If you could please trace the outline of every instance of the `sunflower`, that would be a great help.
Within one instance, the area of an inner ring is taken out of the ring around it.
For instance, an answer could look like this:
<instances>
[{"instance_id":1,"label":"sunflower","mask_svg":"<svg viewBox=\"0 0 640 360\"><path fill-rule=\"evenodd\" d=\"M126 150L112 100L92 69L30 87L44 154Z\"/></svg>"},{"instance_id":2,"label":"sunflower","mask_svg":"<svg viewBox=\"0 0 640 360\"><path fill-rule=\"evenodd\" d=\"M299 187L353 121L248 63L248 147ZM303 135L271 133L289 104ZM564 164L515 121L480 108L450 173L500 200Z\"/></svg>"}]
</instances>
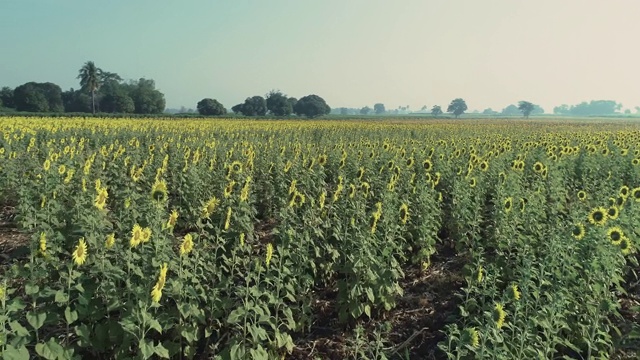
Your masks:
<instances>
[{"instance_id":1,"label":"sunflower","mask_svg":"<svg viewBox=\"0 0 640 360\"><path fill-rule=\"evenodd\" d=\"M615 245L619 245L624 235L623 230L618 227L612 227L607 230L607 237L611 243Z\"/></svg>"},{"instance_id":2,"label":"sunflower","mask_svg":"<svg viewBox=\"0 0 640 360\"><path fill-rule=\"evenodd\" d=\"M370 188L370 184L367 182L362 182L360 188L365 198L367 198L369 194Z\"/></svg>"},{"instance_id":3,"label":"sunflower","mask_svg":"<svg viewBox=\"0 0 640 360\"><path fill-rule=\"evenodd\" d=\"M432 169L433 165L430 159L427 159L423 161L423 167L426 171L430 171Z\"/></svg>"},{"instance_id":4,"label":"sunflower","mask_svg":"<svg viewBox=\"0 0 640 360\"><path fill-rule=\"evenodd\" d=\"M321 210L323 209L326 201L327 192L324 189L320 194L318 199L319 207Z\"/></svg>"},{"instance_id":5,"label":"sunflower","mask_svg":"<svg viewBox=\"0 0 640 360\"><path fill-rule=\"evenodd\" d=\"M584 238L586 231L585 233L585 228L583 224L579 223L578 223L574 225L572 231L572 235L576 240L580 240Z\"/></svg>"},{"instance_id":6,"label":"sunflower","mask_svg":"<svg viewBox=\"0 0 640 360\"><path fill-rule=\"evenodd\" d=\"M141 226L137 224L135 224L131 232L130 245L132 248L136 247L141 243L142 243L143 234L143 230Z\"/></svg>"},{"instance_id":7,"label":"sunflower","mask_svg":"<svg viewBox=\"0 0 640 360\"><path fill-rule=\"evenodd\" d=\"M407 167L411 167L413 166L415 162L414 158L410 157L412 158L407 159L406 163Z\"/></svg>"},{"instance_id":8,"label":"sunflower","mask_svg":"<svg viewBox=\"0 0 640 360\"><path fill-rule=\"evenodd\" d=\"M476 177L471 177L469 180L469 185L471 188L475 188L477 184L477 182L475 178Z\"/></svg>"},{"instance_id":9,"label":"sunflower","mask_svg":"<svg viewBox=\"0 0 640 360\"><path fill-rule=\"evenodd\" d=\"M43 168L47 173L50 169L51 165L51 161L48 159L46 159L43 164Z\"/></svg>"},{"instance_id":10,"label":"sunflower","mask_svg":"<svg viewBox=\"0 0 640 360\"><path fill-rule=\"evenodd\" d=\"M580 201L585 201L587 199L587 195L585 191L581 190L579 192L578 190L577 196Z\"/></svg>"},{"instance_id":11,"label":"sunflower","mask_svg":"<svg viewBox=\"0 0 640 360\"><path fill-rule=\"evenodd\" d=\"M508 197L504 200L503 204L505 212L508 213L511 211L513 203L513 199L512 197Z\"/></svg>"},{"instance_id":12,"label":"sunflower","mask_svg":"<svg viewBox=\"0 0 640 360\"><path fill-rule=\"evenodd\" d=\"M236 184L237 183L233 180L231 180L225 188L223 193L225 198L229 198L232 195L234 187Z\"/></svg>"},{"instance_id":13,"label":"sunflower","mask_svg":"<svg viewBox=\"0 0 640 360\"><path fill-rule=\"evenodd\" d=\"M194 246L193 240L193 236L190 234L186 234L184 237L180 247L180 255L183 256L188 255L192 250Z\"/></svg>"},{"instance_id":14,"label":"sunflower","mask_svg":"<svg viewBox=\"0 0 640 360\"><path fill-rule=\"evenodd\" d=\"M115 244L115 235L116 234L112 233L111 234L107 236L105 243L105 247L108 249L112 248Z\"/></svg>"},{"instance_id":15,"label":"sunflower","mask_svg":"<svg viewBox=\"0 0 640 360\"><path fill-rule=\"evenodd\" d=\"M623 255L627 255L631 253L632 249L632 246L631 241L629 238L625 237L623 237L618 245L619 246L621 250Z\"/></svg>"},{"instance_id":16,"label":"sunflower","mask_svg":"<svg viewBox=\"0 0 640 360\"><path fill-rule=\"evenodd\" d=\"M521 210L519 211L524 212L526 207L527 202L528 202L526 198L521 198L520 201L520 205L519 203L520 209Z\"/></svg>"},{"instance_id":17,"label":"sunflower","mask_svg":"<svg viewBox=\"0 0 640 360\"><path fill-rule=\"evenodd\" d=\"M232 172L236 174L238 174L242 173L243 169L242 163L238 161L233 161L230 165L229 167Z\"/></svg>"},{"instance_id":18,"label":"sunflower","mask_svg":"<svg viewBox=\"0 0 640 360\"><path fill-rule=\"evenodd\" d=\"M318 157L317 161L320 166L325 166L327 162L327 155L323 154Z\"/></svg>"},{"instance_id":19,"label":"sunflower","mask_svg":"<svg viewBox=\"0 0 640 360\"><path fill-rule=\"evenodd\" d=\"M272 243L268 243L266 247L266 251L265 262L267 267L269 267L271 261L273 256L274 248Z\"/></svg>"},{"instance_id":20,"label":"sunflower","mask_svg":"<svg viewBox=\"0 0 640 360\"><path fill-rule=\"evenodd\" d=\"M170 215L166 225L167 228L172 229L175 227L179 215L177 211L178 210L173 209Z\"/></svg>"},{"instance_id":21,"label":"sunflower","mask_svg":"<svg viewBox=\"0 0 640 360\"><path fill-rule=\"evenodd\" d=\"M606 209L602 207L598 207L594 209L593 209L588 216L588 220L591 224L599 226L603 226L606 223L607 219L607 209Z\"/></svg>"},{"instance_id":22,"label":"sunflower","mask_svg":"<svg viewBox=\"0 0 640 360\"><path fill-rule=\"evenodd\" d=\"M607 200L609 200L609 205L610 207L617 206L616 198L611 197Z\"/></svg>"},{"instance_id":23,"label":"sunflower","mask_svg":"<svg viewBox=\"0 0 640 360\"><path fill-rule=\"evenodd\" d=\"M150 238L152 234L152 230L148 227L144 227L146 228L142 229L142 237L141 239L143 243L146 243L150 241Z\"/></svg>"},{"instance_id":24,"label":"sunflower","mask_svg":"<svg viewBox=\"0 0 640 360\"><path fill-rule=\"evenodd\" d=\"M500 303L496 303L494 307L494 310L492 314L492 317L495 323L497 329L498 328L499 329L503 327L505 322L506 317L506 313L503 308L503 305Z\"/></svg>"},{"instance_id":25,"label":"sunflower","mask_svg":"<svg viewBox=\"0 0 640 360\"><path fill-rule=\"evenodd\" d=\"M75 264L79 266L83 265L86 261L88 252L86 243L84 238L80 238L76 247L72 254L72 257Z\"/></svg>"},{"instance_id":26,"label":"sunflower","mask_svg":"<svg viewBox=\"0 0 640 360\"><path fill-rule=\"evenodd\" d=\"M58 167L58 174L60 175L64 175L66 171L66 166L63 164Z\"/></svg>"},{"instance_id":27,"label":"sunflower","mask_svg":"<svg viewBox=\"0 0 640 360\"><path fill-rule=\"evenodd\" d=\"M151 198L156 201L161 202L166 201L168 197L167 186L166 182L163 180L156 180L151 189Z\"/></svg>"},{"instance_id":28,"label":"sunflower","mask_svg":"<svg viewBox=\"0 0 640 360\"><path fill-rule=\"evenodd\" d=\"M520 300L521 296L521 294L518 288L518 285L516 284L512 284L509 288L509 297L514 300L516 301Z\"/></svg>"},{"instance_id":29,"label":"sunflower","mask_svg":"<svg viewBox=\"0 0 640 360\"><path fill-rule=\"evenodd\" d=\"M506 174L504 172L500 172L498 175L500 184L504 184L506 181Z\"/></svg>"},{"instance_id":30,"label":"sunflower","mask_svg":"<svg viewBox=\"0 0 640 360\"><path fill-rule=\"evenodd\" d=\"M624 185L619 189L619 196L624 198L626 199L629 195L630 191L628 186Z\"/></svg>"},{"instance_id":31,"label":"sunflower","mask_svg":"<svg viewBox=\"0 0 640 360\"><path fill-rule=\"evenodd\" d=\"M538 161L534 163L533 168L534 172L539 173L541 173L544 168L544 164Z\"/></svg>"},{"instance_id":32,"label":"sunflower","mask_svg":"<svg viewBox=\"0 0 640 360\"><path fill-rule=\"evenodd\" d=\"M484 277L484 269L482 265L481 264L478 268L477 272L476 277L477 282L480 283L483 281Z\"/></svg>"},{"instance_id":33,"label":"sunflower","mask_svg":"<svg viewBox=\"0 0 640 360\"><path fill-rule=\"evenodd\" d=\"M356 186L354 184L350 184L349 187L349 195L348 193L349 198L353 199L355 197L356 193Z\"/></svg>"},{"instance_id":34,"label":"sunflower","mask_svg":"<svg viewBox=\"0 0 640 360\"><path fill-rule=\"evenodd\" d=\"M406 224L409 218L409 212L408 205L404 203L403 203L400 208L400 219L402 223L402 224Z\"/></svg>"},{"instance_id":35,"label":"sunflower","mask_svg":"<svg viewBox=\"0 0 640 360\"><path fill-rule=\"evenodd\" d=\"M201 217L204 218L208 218L213 214L220 202L214 195L213 197L209 199L203 207Z\"/></svg>"},{"instance_id":36,"label":"sunflower","mask_svg":"<svg viewBox=\"0 0 640 360\"><path fill-rule=\"evenodd\" d=\"M617 206L612 206L608 208L607 213L608 218L612 219L613 220L617 219L619 214L619 210L618 210Z\"/></svg>"},{"instance_id":37,"label":"sunflower","mask_svg":"<svg viewBox=\"0 0 640 360\"><path fill-rule=\"evenodd\" d=\"M486 172L488 170L489 166L489 165L488 161L484 160L480 163L479 167L481 171Z\"/></svg>"},{"instance_id":38,"label":"sunflower","mask_svg":"<svg viewBox=\"0 0 640 360\"><path fill-rule=\"evenodd\" d=\"M100 210L104 210L108 196L108 192L106 188L101 188L96 196L94 204L96 208Z\"/></svg>"},{"instance_id":39,"label":"sunflower","mask_svg":"<svg viewBox=\"0 0 640 360\"><path fill-rule=\"evenodd\" d=\"M39 251L42 256L46 256L47 244L46 232L41 232L39 240Z\"/></svg>"},{"instance_id":40,"label":"sunflower","mask_svg":"<svg viewBox=\"0 0 640 360\"><path fill-rule=\"evenodd\" d=\"M637 202L640 202L640 187L637 187L632 190L631 191L631 195L633 199Z\"/></svg>"},{"instance_id":41,"label":"sunflower","mask_svg":"<svg viewBox=\"0 0 640 360\"><path fill-rule=\"evenodd\" d=\"M228 206L227 211L224 226L224 230L228 230L230 226L231 219L232 213L232 208Z\"/></svg>"},{"instance_id":42,"label":"sunflower","mask_svg":"<svg viewBox=\"0 0 640 360\"><path fill-rule=\"evenodd\" d=\"M477 330L473 327L471 328L465 328L462 333L461 335L461 339L460 339L462 343L473 348L475 348L479 346L479 334Z\"/></svg>"},{"instance_id":43,"label":"sunflower","mask_svg":"<svg viewBox=\"0 0 640 360\"><path fill-rule=\"evenodd\" d=\"M635 158L633 159L632 160L632 165L636 166L640 165L640 160L639 158Z\"/></svg>"}]
</instances>

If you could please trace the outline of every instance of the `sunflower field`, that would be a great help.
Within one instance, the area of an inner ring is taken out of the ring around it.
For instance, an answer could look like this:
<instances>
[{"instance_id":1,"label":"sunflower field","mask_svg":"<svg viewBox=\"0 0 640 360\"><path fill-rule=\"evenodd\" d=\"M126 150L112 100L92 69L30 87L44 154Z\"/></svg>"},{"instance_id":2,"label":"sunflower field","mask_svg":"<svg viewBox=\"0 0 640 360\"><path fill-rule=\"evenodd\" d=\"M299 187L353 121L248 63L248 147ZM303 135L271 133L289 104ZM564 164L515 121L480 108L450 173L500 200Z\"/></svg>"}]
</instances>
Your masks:
<instances>
[{"instance_id":1,"label":"sunflower field","mask_svg":"<svg viewBox=\"0 0 640 360\"><path fill-rule=\"evenodd\" d=\"M5 251L0 269L0 351L4 359L147 359L152 358L299 359L607 359L638 346L637 306L640 296L636 247L640 236L640 126L628 122L528 121L377 121L175 120L0 118L0 206L13 214L3 224L15 228L25 240L12 252ZM435 280L445 268L450 276L436 284ZM411 290L417 282L426 285L420 291Z\"/></svg>"}]
</instances>

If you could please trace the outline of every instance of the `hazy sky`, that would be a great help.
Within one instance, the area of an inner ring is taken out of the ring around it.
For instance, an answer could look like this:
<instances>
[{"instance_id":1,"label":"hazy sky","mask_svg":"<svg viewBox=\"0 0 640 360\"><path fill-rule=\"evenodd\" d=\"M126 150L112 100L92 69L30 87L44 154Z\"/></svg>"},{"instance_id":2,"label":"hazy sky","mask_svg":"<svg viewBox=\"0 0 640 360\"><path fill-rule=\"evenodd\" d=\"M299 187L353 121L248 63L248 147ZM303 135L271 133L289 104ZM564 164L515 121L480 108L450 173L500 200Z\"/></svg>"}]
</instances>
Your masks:
<instances>
[{"instance_id":1,"label":"hazy sky","mask_svg":"<svg viewBox=\"0 0 640 360\"><path fill-rule=\"evenodd\" d=\"M383 101L389 109L405 104L415 108L437 104L445 106L455 97L465 98L470 110L492 107L497 110L523 99L540 104L548 110L561 103L573 104L590 99L613 99L631 108L640 104L640 0L216 0L120 0L98 1L76 0L0 0L0 28L2 53L0 57L0 86L16 86L29 81L58 83L64 90L79 87L75 77L84 61L93 60L99 67L127 78L147 77L154 79L158 88L165 93L168 107L195 107L196 102L205 97L216 98L228 108L252 95L263 95L275 87L296 98L313 93L323 96L332 107L359 107Z\"/></svg>"}]
</instances>

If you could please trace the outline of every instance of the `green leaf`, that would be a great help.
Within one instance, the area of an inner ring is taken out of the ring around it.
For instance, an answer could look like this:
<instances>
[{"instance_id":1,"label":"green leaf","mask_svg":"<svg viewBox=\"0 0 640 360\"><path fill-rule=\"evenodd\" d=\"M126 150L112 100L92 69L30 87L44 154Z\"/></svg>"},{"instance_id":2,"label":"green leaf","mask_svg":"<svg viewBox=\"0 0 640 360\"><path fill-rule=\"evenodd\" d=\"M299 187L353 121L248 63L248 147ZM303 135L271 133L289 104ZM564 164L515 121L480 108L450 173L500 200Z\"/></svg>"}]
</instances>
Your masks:
<instances>
[{"instance_id":1,"label":"green leaf","mask_svg":"<svg viewBox=\"0 0 640 360\"><path fill-rule=\"evenodd\" d=\"M65 318L67 322L67 324L71 324L77 320L78 319L78 315L77 311L73 310L73 311L69 308L71 307L66 307L65 312Z\"/></svg>"},{"instance_id":2,"label":"green leaf","mask_svg":"<svg viewBox=\"0 0 640 360\"><path fill-rule=\"evenodd\" d=\"M89 341L91 332L89 328L86 324L82 324L80 325L75 327L74 329L77 336L81 339L85 341Z\"/></svg>"},{"instance_id":3,"label":"green leaf","mask_svg":"<svg viewBox=\"0 0 640 360\"><path fill-rule=\"evenodd\" d=\"M16 335L21 337L25 337L29 336L29 331L17 321L13 321L9 323L9 325L11 329Z\"/></svg>"},{"instance_id":4,"label":"green leaf","mask_svg":"<svg viewBox=\"0 0 640 360\"><path fill-rule=\"evenodd\" d=\"M245 314L245 309L241 307L232 311L229 315L227 319L227 324L232 324L239 323L242 318L243 320L243 318Z\"/></svg>"},{"instance_id":5,"label":"green leaf","mask_svg":"<svg viewBox=\"0 0 640 360\"><path fill-rule=\"evenodd\" d=\"M372 289L370 288L365 288L366 294L370 302L373 303L375 302L375 297Z\"/></svg>"},{"instance_id":6,"label":"green leaf","mask_svg":"<svg viewBox=\"0 0 640 360\"><path fill-rule=\"evenodd\" d=\"M36 330L37 330L42 327L45 321L47 316L45 312L35 314L34 312L30 311L26 314L27 322Z\"/></svg>"},{"instance_id":7,"label":"green leaf","mask_svg":"<svg viewBox=\"0 0 640 360\"><path fill-rule=\"evenodd\" d=\"M35 294L39 292L39 286L37 285L26 284L25 287L25 294L27 295L31 295Z\"/></svg>"},{"instance_id":8,"label":"green leaf","mask_svg":"<svg viewBox=\"0 0 640 360\"><path fill-rule=\"evenodd\" d=\"M155 352L159 357L168 359L169 358L170 358L168 349L166 349L160 342L159 344L155 346Z\"/></svg>"},{"instance_id":9,"label":"green leaf","mask_svg":"<svg viewBox=\"0 0 640 360\"><path fill-rule=\"evenodd\" d=\"M155 319L148 319L148 323L150 328L155 330L159 333L161 334L162 332L162 327L159 322Z\"/></svg>"},{"instance_id":10,"label":"green leaf","mask_svg":"<svg viewBox=\"0 0 640 360\"><path fill-rule=\"evenodd\" d=\"M64 291L60 290L58 290L55 295L55 302L62 304L67 302L68 300L68 296Z\"/></svg>"},{"instance_id":11,"label":"green leaf","mask_svg":"<svg viewBox=\"0 0 640 360\"><path fill-rule=\"evenodd\" d=\"M24 345L18 348L16 348L9 344L7 344L5 349L3 353L2 354L3 359L8 360L29 360L30 358L29 352Z\"/></svg>"},{"instance_id":12,"label":"green leaf","mask_svg":"<svg viewBox=\"0 0 640 360\"><path fill-rule=\"evenodd\" d=\"M371 309L369 305L368 304L364 306L364 311L366 315L370 318L371 318Z\"/></svg>"},{"instance_id":13,"label":"green leaf","mask_svg":"<svg viewBox=\"0 0 640 360\"><path fill-rule=\"evenodd\" d=\"M55 360L62 357L64 353L64 350L52 337L47 343L43 344L42 343L36 344L35 349L38 354L44 358L50 360Z\"/></svg>"},{"instance_id":14,"label":"green leaf","mask_svg":"<svg viewBox=\"0 0 640 360\"><path fill-rule=\"evenodd\" d=\"M140 341L139 346L140 352L143 358L143 359L147 359L151 357L155 352L155 348L153 345L153 341L144 339Z\"/></svg>"}]
</instances>

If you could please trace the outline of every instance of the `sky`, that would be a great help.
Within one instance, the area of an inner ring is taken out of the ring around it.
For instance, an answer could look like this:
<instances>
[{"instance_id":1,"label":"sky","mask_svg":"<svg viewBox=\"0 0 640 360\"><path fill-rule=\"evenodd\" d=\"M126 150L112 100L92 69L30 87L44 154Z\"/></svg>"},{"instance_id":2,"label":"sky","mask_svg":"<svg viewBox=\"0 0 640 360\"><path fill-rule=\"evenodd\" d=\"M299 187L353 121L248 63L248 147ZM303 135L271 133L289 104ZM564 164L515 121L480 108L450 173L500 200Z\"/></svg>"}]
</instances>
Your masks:
<instances>
[{"instance_id":1,"label":"sky","mask_svg":"<svg viewBox=\"0 0 640 360\"><path fill-rule=\"evenodd\" d=\"M360 107L381 102L389 109L410 105L415 111L423 106L446 105L454 98L464 98L470 110L499 109L524 99L542 105L549 113L554 106L598 99L616 100L629 109L640 105L640 52L638 45L640 30L640 0L291 0L121 0L97 1L75 0L0 0L0 28L2 51L0 58L0 86L16 86L29 81L57 83L63 90L79 87L76 76L83 63L90 60L104 70L117 73L125 79L151 78L165 95L168 108L193 107L202 98L215 98L229 108L250 96L263 95L275 88L297 98L310 94L321 95L331 107Z\"/></svg>"}]
</instances>

